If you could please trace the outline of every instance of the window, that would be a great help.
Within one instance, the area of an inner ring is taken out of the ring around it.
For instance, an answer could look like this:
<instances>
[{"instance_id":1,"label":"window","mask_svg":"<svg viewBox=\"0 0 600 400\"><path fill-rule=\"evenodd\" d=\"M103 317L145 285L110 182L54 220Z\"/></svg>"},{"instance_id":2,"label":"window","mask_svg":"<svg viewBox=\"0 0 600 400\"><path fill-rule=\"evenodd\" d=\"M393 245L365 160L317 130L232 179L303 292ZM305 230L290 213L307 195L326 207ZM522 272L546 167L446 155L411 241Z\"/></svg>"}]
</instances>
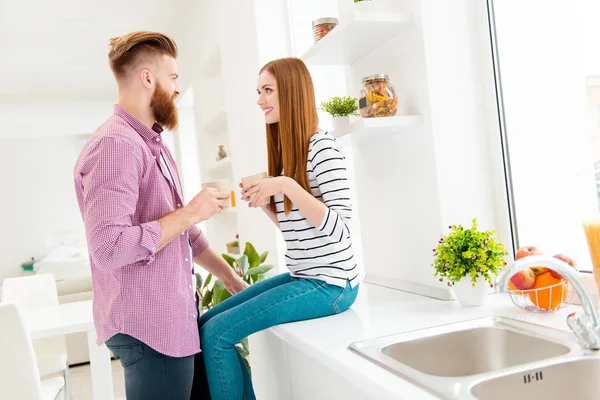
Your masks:
<instances>
[{"instance_id":1,"label":"window","mask_svg":"<svg viewBox=\"0 0 600 400\"><path fill-rule=\"evenodd\" d=\"M595 18L600 12L600 3L596 0L578 0L571 2L548 0L490 1L494 11L492 18L496 39L493 45L498 77L499 99L502 103L504 123L503 135L507 146L505 160L512 179L513 234L517 245L536 245L548 254L565 253L576 259L581 269L592 269L582 225L584 219L597 216L600 209L600 27Z\"/></svg>"}]
</instances>

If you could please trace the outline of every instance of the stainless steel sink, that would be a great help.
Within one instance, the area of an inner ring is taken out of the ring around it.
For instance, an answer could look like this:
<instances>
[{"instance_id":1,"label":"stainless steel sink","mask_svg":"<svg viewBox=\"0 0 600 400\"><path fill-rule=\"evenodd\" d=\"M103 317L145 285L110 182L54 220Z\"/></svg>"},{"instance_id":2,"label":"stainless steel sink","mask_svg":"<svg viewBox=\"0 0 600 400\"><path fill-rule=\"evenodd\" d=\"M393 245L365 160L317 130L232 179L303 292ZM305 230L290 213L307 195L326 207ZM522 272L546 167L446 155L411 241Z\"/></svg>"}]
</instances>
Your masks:
<instances>
[{"instance_id":1,"label":"stainless steel sink","mask_svg":"<svg viewBox=\"0 0 600 400\"><path fill-rule=\"evenodd\" d=\"M588 357L564 362L548 366L513 373L484 381L474 386L472 392L477 399L484 400L528 400L537 399L550 400L557 399L596 400L600 399L600 358Z\"/></svg>"},{"instance_id":2,"label":"stainless steel sink","mask_svg":"<svg viewBox=\"0 0 600 400\"><path fill-rule=\"evenodd\" d=\"M504 324L497 320L479 321L486 326L476 327L470 327L446 333L439 333L421 338L397 342L386 346L381 349L382 354L390 358L421 372L431 375L449 377L460 377L480 374L562 355L569 353L570 349L566 346L547 339L543 339L511 329L509 325Z\"/></svg>"},{"instance_id":3,"label":"stainless steel sink","mask_svg":"<svg viewBox=\"0 0 600 400\"><path fill-rule=\"evenodd\" d=\"M485 397L495 392L494 380L512 374L522 379L518 372L561 362L570 357L581 355L581 351L572 334L509 318L491 317L433 327L386 337L352 343L349 348L369 360L443 398L450 399L477 399L516 398L503 392L505 397ZM533 397L546 400L554 397Z\"/></svg>"}]
</instances>

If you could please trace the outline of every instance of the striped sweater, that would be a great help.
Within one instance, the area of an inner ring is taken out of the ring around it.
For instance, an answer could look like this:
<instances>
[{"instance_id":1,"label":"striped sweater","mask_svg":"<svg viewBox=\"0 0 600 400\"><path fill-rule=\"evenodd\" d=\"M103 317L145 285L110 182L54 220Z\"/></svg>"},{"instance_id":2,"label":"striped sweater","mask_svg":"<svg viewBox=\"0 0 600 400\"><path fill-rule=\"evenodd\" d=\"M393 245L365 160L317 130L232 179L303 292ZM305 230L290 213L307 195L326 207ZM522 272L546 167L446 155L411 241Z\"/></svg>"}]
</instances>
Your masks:
<instances>
[{"instance_id":1,"label":"striped sweater","mask_svg":"<svg viewBox=\"0 0 600 400\"><path fill-rule=\"evenodd\" d=\"M360 278L352 247L350 222L352 210L345 159L333 136L325 132L317 132L311 139L308 152L307 173L312 194L327 206L327 211L319 227L314 227L294 205L289 215L285 215L283 197L282 193L275 196L278 222L286 244L286 263L293 277L319 279L331 284L345 287L348 280L353 288L359 283Z\"/></svg>"}]
</instances>

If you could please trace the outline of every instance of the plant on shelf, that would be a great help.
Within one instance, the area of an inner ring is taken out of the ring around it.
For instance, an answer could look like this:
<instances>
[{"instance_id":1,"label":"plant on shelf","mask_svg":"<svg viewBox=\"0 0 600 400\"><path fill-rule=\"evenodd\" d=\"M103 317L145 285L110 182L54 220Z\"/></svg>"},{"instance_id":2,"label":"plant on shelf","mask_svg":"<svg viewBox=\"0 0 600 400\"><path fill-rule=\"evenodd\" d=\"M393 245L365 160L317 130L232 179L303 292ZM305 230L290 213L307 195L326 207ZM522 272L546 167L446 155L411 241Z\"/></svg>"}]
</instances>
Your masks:
<instances>
[{"instance_id":1,"label":"plant on shelf","mask_svg":"<svg viewBox=\"0 0 600 400\"><path fill-rule=\"evenodd\" d=\"M331 98L326 102L321 102L320 109L330 114L334 118L347 116L354 115L358 115L358 100L355 98L350 96L342 97L336 96Z\"/></svg>"},{"instance_id":2,"label":"plant on shelf","mask_svg":"<svg viewBox=\"0 0 600 400\"><path fill-rule=\"evenodd\" d=\"M432 265L435 269L434 276L438 277L441 282L447 282L447 286L455 286L455 292L461 301L459 293L456 289L456 285L461 281L461 287L467 285L471 287L482 286L486 283L493 287L493 279L506 264L505 259L507 253L504 246L499 242L497 234L494 230L480 231L477 226L477 221L474 217L472 227L468 229L459 224L448 226L452 230L446 235L442 235L438 242L437 247L433 249L434 261Z\"/></svg>"},{"instance_id":3,"label":"plant on shelf","mask_svg":"<svg viewBox=\"0 0 600 400\"><path fill-rule=\"evenodd\" d=\"M247 283L251 285L261 281L267 278L266 274L274 267L265 263L269 252L259 254L251 243L247 242L245 246L244 254L240 258L236 259L226 254L221 255L238 275ZM204 282L200 274L196 273L196 289L201 302L201 306L202 310L208 310L231 297L230 293L226 290L222 281L218 279L213 282L213 275L209 274ZM251 371L248 359L249 353L248 338L244 338L235 346Z\"/></svg>"},{"instance_id":4,"label":"plant on shelf","mask_svg":"<svg viewBox=\"0 0 600 400\"><path fill-rule=\"evenodd\" d=\"M349 116L358 116L358 100L351 96L342 97L336 96L331 98L326 102L321 102L320 109L330 114L333 118L333 125L334 131L338 131L344 127L344 126L349 124Z\"/></svg>"},{"instance_id":5,"label":"plant on shelf","mask_svg":"<svg viewBox=\"0 0 600 400\"><path fill-rule=\"evenodd\" d=\"M236 240L226 243L227 251L228 253L233 254L240 254L239 240L239 236L240 235L236 234Z\"/></svg>"}]
</instances>

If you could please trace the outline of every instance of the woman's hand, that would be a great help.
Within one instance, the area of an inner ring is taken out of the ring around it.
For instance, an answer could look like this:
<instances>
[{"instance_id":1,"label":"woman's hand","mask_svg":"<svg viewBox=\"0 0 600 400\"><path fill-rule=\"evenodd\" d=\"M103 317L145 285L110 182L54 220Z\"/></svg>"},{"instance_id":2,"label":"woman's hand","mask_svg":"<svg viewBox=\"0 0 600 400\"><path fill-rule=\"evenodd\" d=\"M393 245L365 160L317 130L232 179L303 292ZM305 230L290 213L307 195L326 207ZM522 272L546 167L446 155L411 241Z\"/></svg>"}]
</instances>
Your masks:
<instances>
[{"instance_id":1,"label":"woman's hand","mask_svg":"<svg viewBox=\"0 0 600 400\"><path fill-rule=\"evenodd\" d=\"M265 199L278 194L285 194L288 183L289 185L290 178L284 176L274 177L252 181L246 185L246 186L242 191L242 200L249 201L251 195L255 194L254 198L249 205L251 207L257 207Z\"/></svg>"}]
</instances>

